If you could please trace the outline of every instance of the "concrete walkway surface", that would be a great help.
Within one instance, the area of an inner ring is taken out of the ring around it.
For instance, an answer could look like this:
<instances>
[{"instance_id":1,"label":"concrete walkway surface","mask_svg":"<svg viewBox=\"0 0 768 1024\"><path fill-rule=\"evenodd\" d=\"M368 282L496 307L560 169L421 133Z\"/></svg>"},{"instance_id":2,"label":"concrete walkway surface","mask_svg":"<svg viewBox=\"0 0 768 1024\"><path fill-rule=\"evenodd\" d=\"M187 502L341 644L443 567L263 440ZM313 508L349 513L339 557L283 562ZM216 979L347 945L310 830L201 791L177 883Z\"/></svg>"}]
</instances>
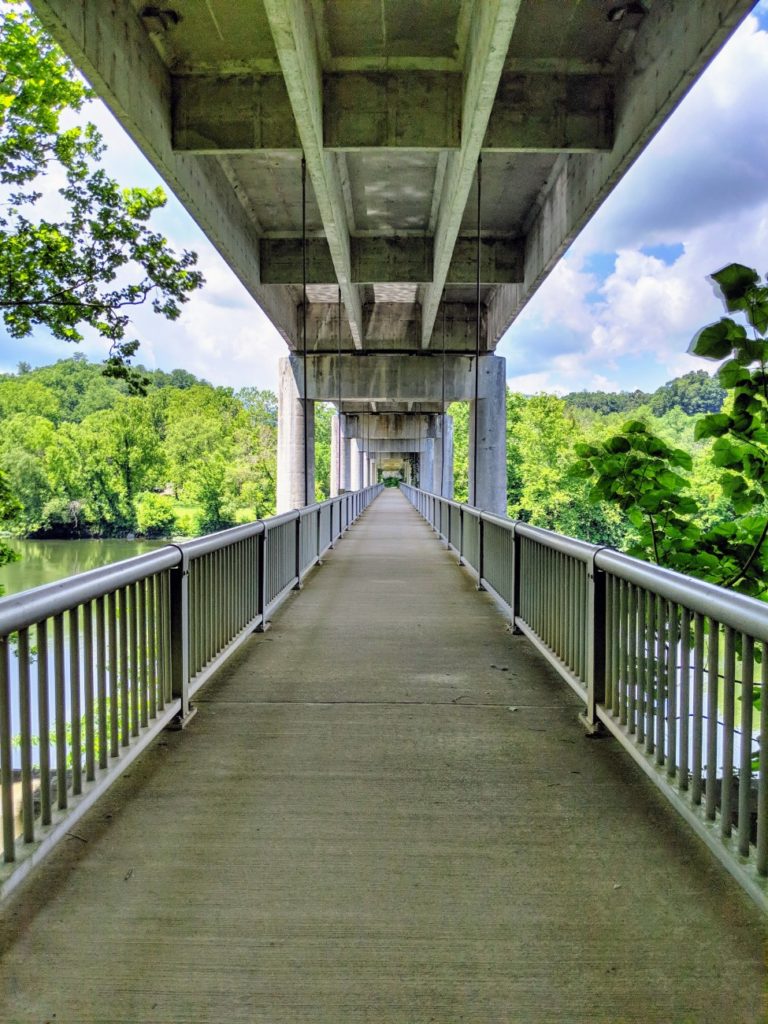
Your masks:
<instances>
[{"instance_id":1,"label":"concrete walkway surface","mask_svg":"<svg viewBox=\"0 0 768 1024\"><path fill-rule=\"evenodd\" d=\"M213 1022L217 1024L455 1024L749 1024L766 1021L764 924L757 911L612 739L587 740L578 726L576 698L523 638L511 635L502 616L399 493L386 490L276 616L271 632L255 635L198 696L199 713L185 732L165 734L3 909L0 937L0 1022L74 1024L93 1022Z\"/></svg>"}]
</instances>

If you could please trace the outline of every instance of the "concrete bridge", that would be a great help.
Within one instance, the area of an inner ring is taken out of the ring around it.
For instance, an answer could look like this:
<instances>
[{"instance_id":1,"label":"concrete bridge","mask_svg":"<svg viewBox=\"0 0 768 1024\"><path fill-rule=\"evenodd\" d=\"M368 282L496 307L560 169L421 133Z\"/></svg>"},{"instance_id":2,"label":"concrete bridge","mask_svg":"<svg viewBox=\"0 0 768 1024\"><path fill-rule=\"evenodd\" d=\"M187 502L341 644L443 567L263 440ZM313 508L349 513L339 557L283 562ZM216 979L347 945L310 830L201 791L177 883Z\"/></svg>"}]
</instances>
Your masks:
<instances>
[{"instance_id":1,"label":"concrete bridge","mask_svg":"<svg viewBox=\"0 0 768 1024\"><path fill-rule=\"evenodd\" d=\"M338 0L33 0L33 6L215 244L288 344L279 391L280 509L294 511L0 603L0 771L4 859L0 1012L1 1021L481 1022L757 1022L765 1020L764 916L768 900L768 701L755 705L756 686L768 687L768 623L765 606L492 515L505 512L504 363L494 348L560 255L752 5L751 0L440 0ZM333 501L313 506L313 401L335 402ZM446 404L470 401L470 507L440 500L452 493L452 432ZM387 466L423 488L410 496L453 547L449 553L401 494L370 487ZM35 775L33 736L56 733ZM22 749L14 750L12 692L17 694ZM21 834L15 830L14 772L19 775ZM476 576L456 568L456 549Z\"/></svg>"},{"instance_id":2,"label":"concrete bridge","mask_svg":"<svg viewBox=\"0 0 768 1024\"><path fill-rule=\"evenodd\" d=\"M492 512L505 513L505 371L495 347L536 288L749 9L754 0L289 0L76 0L32 0L33 7L209 237L286 341L290 354L280 376L278 512L314 501L313 402L337 404L335 488L354 489L375 480L380 468L399 469L410 484L452 495L452 433L445 404L459 399L472 402L469 501Z\"/></svg>"},{"instance_id":3,"label":"concrete bridge","mask_svg":"<svg viewBox=\"0 0 768 1024\"><path fill-rule=\"evenodd\" d=\"M404 1022L494 1021L524 1024L723 1024L765 1021L764 918L613 739L589 740L577 721L578 699L524 637L510 634L507 620L397 490L384 492L275 616L270 632L253 634L196 698L198 713L185 731L163 733L4 905L0 935L0 1019L16 1024L109 1022Z\"/></svg>"}]
</instances>

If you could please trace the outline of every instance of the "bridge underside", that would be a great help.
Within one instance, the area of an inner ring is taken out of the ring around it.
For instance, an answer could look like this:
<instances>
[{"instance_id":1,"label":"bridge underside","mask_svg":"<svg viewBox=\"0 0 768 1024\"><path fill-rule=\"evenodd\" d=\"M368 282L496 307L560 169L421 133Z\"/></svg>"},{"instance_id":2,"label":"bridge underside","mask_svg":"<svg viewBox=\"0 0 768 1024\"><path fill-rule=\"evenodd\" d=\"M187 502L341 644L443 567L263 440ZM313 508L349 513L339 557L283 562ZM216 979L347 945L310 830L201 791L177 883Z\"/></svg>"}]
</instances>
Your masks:
<instances>
[{"instance_id":1,"label":"bridge underside","mask_svg":"<svg viewBox=\"0 0 768 1024\"><path fill-rule=\"evenodd\" d=\"M406 387L376 393L373 361L356 366L369 385L355 391L303 388L303 367L295 375L294 390L302 400L335 400L341 413L409 412L415 400L438 407L461 397L449 386L424 388L424 362L408 358L446 353L450 379L463 374L468 358L487 357L565 250L750 8L755 0L429 0L168 0L156 5L139 0L32 0L33 6L229 263L295 354L307 350L315 378L330 357L377 356ZM504 453L497 443L496 421L504 419L503 396L470 397L487 404L477 431L484 444L472 503L504 513ZM289 448L303 447L297 466L286 460L279 511L314 497L304 475L303 434L291 395L281 406L282 432ZM427 477L432 467L415 446L416 476ZM350 358L339 358L341 377Z\"/></svg>"},{"instance_id":2,"label":"bridge underside","mask_svg":"<svg viewBox=\"0 0 768 1024\"><path fill-rule=\"evenodd\" d=\"M185 732L167 734L82 822L5 909L1 931L0 1019L15 1022L168 1021L284 1024L359 1021L502 1021L523 1024L764 1022L764 927L757 911L612 740L587 740L577 726L575 698L521 637L512 637L486 594L481 596L399 492L385 491L294 600L283 607L269 633L255 636L199 696L199 713Z\"/></svg>"}]
</instances>

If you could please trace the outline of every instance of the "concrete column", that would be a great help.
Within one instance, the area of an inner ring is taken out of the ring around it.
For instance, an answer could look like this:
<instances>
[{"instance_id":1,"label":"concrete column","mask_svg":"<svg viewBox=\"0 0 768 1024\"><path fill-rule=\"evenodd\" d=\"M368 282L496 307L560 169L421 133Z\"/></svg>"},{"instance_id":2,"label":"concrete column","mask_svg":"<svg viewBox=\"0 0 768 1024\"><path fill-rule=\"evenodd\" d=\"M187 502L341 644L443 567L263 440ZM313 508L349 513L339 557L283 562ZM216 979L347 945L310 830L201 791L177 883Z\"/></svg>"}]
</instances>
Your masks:
<instances>
[{"instance_id":1,"label":"concrete column","mask_svg":"<svg viewBox=\"0 0 768 1024\"><path fill-rule=\"evenodd\" d=\"M352 437L350 452L351 471L350 478L350 489L354 491L361 489L363 486L363 452L361 451L358 439Z\"/></svg>"},{"instance_id":2,"label":"concrete column","mask_svg":"<svg viewBox=\"0 0 768 1024\"><path fill-rule=\"evenodd\" d=\"M371 484L376 484L378 475L378 461L376 457L371 457Z\"/></svg>"},{"instance_id":3,"label":"concrete column","mask_svg":"<svg viewBox=\"0 0 768 1024\"><path fill-rule=\"evenodd\" d=\"M477 482L474 477L475 425L475 403L470 401L468 466L469 472L469 502L485 510L499 514L506 515L506 391L505 360L497 356L487 356L480 359L480 369L477 408L478 432L477 455Z\"/></svg>"},{"instance_id":4,"label":"concrete column","mask_svg":"<svg viewBox=\"0 0 768 1024\"><path fill-rule=\"evenodd\" d=\"M434 493L453 499L454 487L453 440L453 417L445 415L440 417L441 427L435 440L434 481Z\"/></svg>"},{"instance_id":5,"label":"concrete column","mask_svg":"<svg viewBox=\"0 0 768 1024\"><path fill-rule=\"evenodd\" d=\"M332 419L331 461L330 476L330 496L337 496L340 488L345 491L350 489L350 439L346 436L345 427L345 416L336 414Z\"/></svg>"},{"instance_id":6,"label":"concrete column","mask_svg":"<svg viewBox=\"0 0 768 1024\"><path fill-rule=\"evenodd\" d=\"M422 445L419 457L419 488L424 490L431 491L434 484L434 447L435 445L434 438L429 437L422 439Z\"/></svg>"},{"instance_id":7,"label":"concrete column","mask_svg":"<svg viewBox=\"0 0 768 1024\"><path fill-rule=\"evenodd\" d=\"M301 398L290 358L279 359L278 404L278 456L277 479L277 514L315 502L314 425L314 401L306 401L308 453L307 465L308 475L305 495L304 421L305 405Z\"/></svg>"}]
</instances>

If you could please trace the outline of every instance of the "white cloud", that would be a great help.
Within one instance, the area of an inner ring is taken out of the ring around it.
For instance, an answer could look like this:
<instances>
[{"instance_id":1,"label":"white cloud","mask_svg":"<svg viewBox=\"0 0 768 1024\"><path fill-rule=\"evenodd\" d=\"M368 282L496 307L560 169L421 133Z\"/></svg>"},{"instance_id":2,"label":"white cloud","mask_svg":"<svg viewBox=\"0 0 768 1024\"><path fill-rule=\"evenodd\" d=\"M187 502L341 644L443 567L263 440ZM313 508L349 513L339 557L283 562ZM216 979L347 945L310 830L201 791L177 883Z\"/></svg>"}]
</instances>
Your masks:
<instances>
[{"instance_id":1,"label":"white cloud","mask_svg":"<svg viewBox=\"0 0 768 1024\"><path fill-rule=\"evenodd\" d=\"M684 354L696 329L721 317L723 310L707 277L728 262L742 262L768 274L768 64L768 34L755 16L749 17L579 237L515 323L500 347L523 383L527 377L569 390L598 388L601 377L632 391L636 386L650 391L675 375L697 368L713 369L711 364ZM671 266L652 252L659 244L676 244L682 250ZM759 11L765 19L768 3L763 0Z\"/></svg>"}]
</instances>

